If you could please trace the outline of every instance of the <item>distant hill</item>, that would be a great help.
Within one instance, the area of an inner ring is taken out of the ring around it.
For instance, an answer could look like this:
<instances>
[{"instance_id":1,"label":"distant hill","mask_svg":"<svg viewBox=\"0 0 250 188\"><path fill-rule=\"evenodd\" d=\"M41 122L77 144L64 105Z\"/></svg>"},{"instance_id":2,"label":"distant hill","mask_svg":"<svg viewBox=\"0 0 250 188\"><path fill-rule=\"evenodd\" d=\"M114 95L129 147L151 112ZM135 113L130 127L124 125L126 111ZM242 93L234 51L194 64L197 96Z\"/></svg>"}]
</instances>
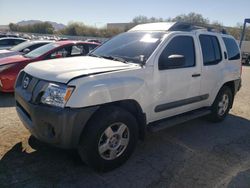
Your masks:
<instances>
[{"instance_id":1,"label":"distant hill","mask_svg":"<svg viewBox=\"0 0 250 188\"><path fill-rule=\"evenodd\" d=\"M42 23L44 21L36 20L24 20L17 23L17 24L21 26L30 25L38 23ZM59 30L64 28L67 27L63 24L55 22L47 21L50 23L51 23L55 30Z\"/></svg>"}]
</instances>

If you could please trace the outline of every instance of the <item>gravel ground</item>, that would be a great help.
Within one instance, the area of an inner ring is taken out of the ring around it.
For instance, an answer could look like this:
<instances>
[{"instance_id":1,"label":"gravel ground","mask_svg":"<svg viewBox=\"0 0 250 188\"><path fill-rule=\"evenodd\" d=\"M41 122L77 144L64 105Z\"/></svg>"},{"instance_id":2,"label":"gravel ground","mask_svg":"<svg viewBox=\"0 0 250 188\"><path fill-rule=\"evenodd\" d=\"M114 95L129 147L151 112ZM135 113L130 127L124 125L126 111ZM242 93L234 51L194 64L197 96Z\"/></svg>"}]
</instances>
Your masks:
<instances>
[{"instance_id":1,"label":"gravel ground","mask_svg":"<svg viewBox=\"0 0 250 188\"><path fill-rule=\"evenodd\" d=\"M14 106L13 94L0 94L0 187L114 187L188 187L192 188L199 187L250 187L250 67L243 67L243 86L236 97L233 109L225 121L221 123L211 123L202 118L185 123L157 133L148 135L144 142L139 142L135 152L125 165L111 172L103 174L96 173L82 163L76 151L56 149L43 144L34 139L22 125L17 116Z\"/></svg>"}]
</instances>

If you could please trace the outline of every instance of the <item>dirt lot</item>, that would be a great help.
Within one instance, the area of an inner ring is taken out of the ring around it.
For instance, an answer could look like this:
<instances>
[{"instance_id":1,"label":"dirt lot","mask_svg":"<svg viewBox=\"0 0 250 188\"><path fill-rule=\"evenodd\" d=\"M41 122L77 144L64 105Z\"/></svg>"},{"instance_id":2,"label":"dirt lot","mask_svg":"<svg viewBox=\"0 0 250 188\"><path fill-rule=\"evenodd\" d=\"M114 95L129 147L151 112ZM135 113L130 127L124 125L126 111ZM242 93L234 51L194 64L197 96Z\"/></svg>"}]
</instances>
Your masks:
<instances>
[{"instance_id":1,"label":"dirt lot","mask_svg":"<svg viewBox=\"0 0 250 188\"><path fill-rule=\"evenodd\" d=\"M13 95L5 94L0 94L0 187L114 187L197 187L250 187L250 67L243 67L243 87L237 96L231 113L223 123L212 123L208 122L203 118L182 124L155 134L150 134L144 142L139 142L136 151L127 163L118 169L105 174L98 174L94 172L80 161L80 159L75 151L67 151L53 148L40 143L31 137L27 130L23 127L16 114L14 104Z\"/></svg>"}]
</instances>

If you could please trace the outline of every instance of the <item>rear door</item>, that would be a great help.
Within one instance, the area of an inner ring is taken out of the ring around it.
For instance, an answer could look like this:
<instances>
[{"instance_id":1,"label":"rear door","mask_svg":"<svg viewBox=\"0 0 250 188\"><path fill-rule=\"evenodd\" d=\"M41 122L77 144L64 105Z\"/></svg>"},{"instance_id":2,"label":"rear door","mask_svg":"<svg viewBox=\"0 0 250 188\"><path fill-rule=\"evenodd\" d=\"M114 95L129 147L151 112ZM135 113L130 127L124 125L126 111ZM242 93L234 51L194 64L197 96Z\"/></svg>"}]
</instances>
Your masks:
<instances>
[{"instance_id":1,"label":"rear door","mask_svg":"<svg viewBox=\"0 0 250 188\"><path fill-rule=\"evenodd\" d=\"M224 77L224 67L223 63L224 57L222 54L226 53L221 46L220 39L216 35L208 34L199 34L198 37L200 43L202 54L202 65L203 63L201 82L201 95L209 95L210 100L205 101L204 105L209 106L210 106L212 102L214 97L218 91L218 89L223 81Z\"/></svg>"}]
</instances>

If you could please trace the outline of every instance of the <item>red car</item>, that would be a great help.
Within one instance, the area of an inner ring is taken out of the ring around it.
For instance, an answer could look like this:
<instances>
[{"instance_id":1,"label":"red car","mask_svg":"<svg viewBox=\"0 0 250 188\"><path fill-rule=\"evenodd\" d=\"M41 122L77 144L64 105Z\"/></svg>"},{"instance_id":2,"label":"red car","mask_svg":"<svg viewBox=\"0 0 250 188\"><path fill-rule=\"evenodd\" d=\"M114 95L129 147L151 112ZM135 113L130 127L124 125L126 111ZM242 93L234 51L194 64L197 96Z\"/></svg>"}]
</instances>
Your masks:
<instances>
[{"instance_id":1,"label":"red car","mask_svg":"<svg viewBox=\"0 0 250 188\"><path fill-rule=\"evenodd\" d=\"M79 41L60 41L52 43L51 43L38 48L25 55L17 55L0 59L0 91L5 92L13 92L14 90L14 86L16 78L18 74L27 64L38 61L51 59L58 58L78 56L85 55L89 53L89 51L95 48L100 44L96 43L87 42Z\"/></svg>"}]
</instances>

